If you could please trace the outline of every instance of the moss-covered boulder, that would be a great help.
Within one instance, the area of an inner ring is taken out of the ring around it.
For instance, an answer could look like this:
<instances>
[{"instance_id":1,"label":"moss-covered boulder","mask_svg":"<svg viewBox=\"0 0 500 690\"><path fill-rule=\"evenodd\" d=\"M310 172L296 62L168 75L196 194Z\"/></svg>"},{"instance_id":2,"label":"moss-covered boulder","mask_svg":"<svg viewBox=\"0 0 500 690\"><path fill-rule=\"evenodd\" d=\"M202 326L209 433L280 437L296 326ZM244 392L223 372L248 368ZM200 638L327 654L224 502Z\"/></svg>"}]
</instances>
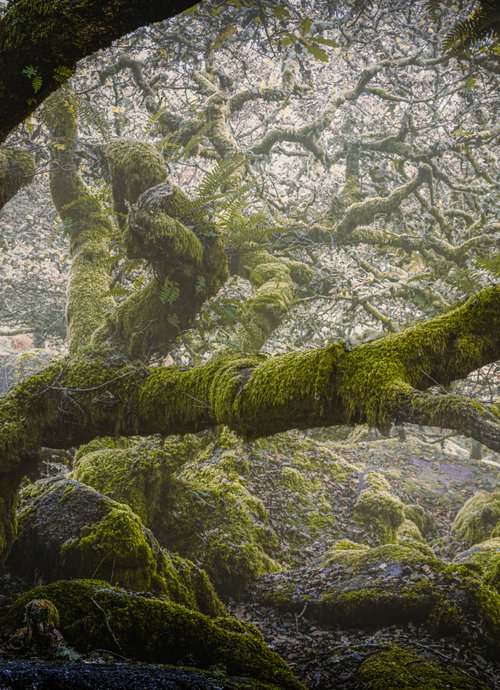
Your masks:
<instances>
[{"instance_id":1,"label":"moss-covered boulder","mask_svg":"<svg viewBox=\"0 0 500 690\"><path fill-rule=\"evenodd\" d=\"M500 488L491 494L485 491L480 491L467 501L457 515L451 527L451 534L454 539L460 542L465 546L472 546L488 539L492 534L495 529L499 529L500 523Z\"/></svg>"},{"instance_id":2,"label":"moss-covered boulder","mask_svg":"<svg viewBox=\"0 0 500 690\"><path fill-rule=\"evenodd\" d=\"M151 437L143 438L105 437L97 438L79 448L76 454L71 477L94 488L101 493L121 503L126 503L159 538L165 530L165 515L173 506L174 498L178 492L176 474L186 462L196 457L206 447L208 440L207 434L187 434L182 436L173 435L166 438Z\"/></svg>"},{"instance_id":3,"label":"moss-covered boulder","mask_svg":"<svg viewBox=\"0 0 500 690\"><path fill-rule=\"evenodd\" d=\"M265 572L277 571L280 566L273 557L278 550L278 539L270 526L267 513L261 500L249 491L243 479L246 465L241 441L231 434L219 433L215 440L213 435L188 435L166 439L98 439L79 450L72 476L129 505L142 517L164 546L200 563L207 572L219 591L233 594L241 590L255 577Z\"/></svg>"},{"instance_id":4,"label":"moss-covered boulder","mask_svg":"<svg viewBox=\"0 0 500 690\"><path fill-rule=\"evenodd\" d=\"M356 675L357 686L366 690L450 690L490 690L487 686L456 667L436 661L419 654L412 650L395 646L390 649L371 655L360 666Z\"/></svg>"},{"instance_id":5,"label":"moss-covered boulder","mask_svg":"<svg viewBox=\"0 0 500 690\"><path fill-rule=\"evenodd\" d=\"M43 577L46 581L66 577L101 577L114 584L138 591L151 591L212 615L221 614L224 609L206 575L195 564L163 550L154 536L128 506L116 502L75 480L52 478L39 481L27 487L22 494L22 508L19 515L19 533L9 558L9 567L15 572L25 575Z\"/></svg>"},{"instance_id":6,"label":"moss-covered boulder","mask_svg":"<svg viewBox=\"0 0 500 690\"><path fill-rule=\"evenodd\" d=\"M425 544L425 541L419 527L411 520L405 519L396 531L396 543L411 544L415 542Z\"/></svg>"},{"instance_id":7,"label":"moss-covered boulder","mask_svg":"<svg viewBox=\"0 0 500 690\"><path fill-rule=\"evenodd\" d=\"M432 515L421 506L416 504L409 504L404 506L404 515L406 519L412 521L418 528L422 535L427 536L433 536L436 532L436 524Z\"/></svg>"},{"instance_id":8,"label":"moss-covered boulder","mask_svg":"<svg viewBox=\"0 0 500 690\"><path fill-rule=\"evenodd\" d=\"M395 542L397 530L405 520L404 505L398 497L391 493L391 487L383 475L375 472L369 472L361 479L360 492L354 507L353 515L358 524L363 527L375 543L379 544Z\"/></svg>"},{"instance_id":9,"label":"moss-covered boulder","mask_svg":"<svg viewBox=\"0 0 500 690\"><path fill-rule=\"evenodd\" d=\"M485 586L479 575L468 568L449 566L436 558L425 544L388 544L372 548L344 541L332 548L325 557L309 567L262 577L257 586L257 599L262 603L298 613L305 607L308 615L327 625L370 630L390 625L421 624L433 633L461 636L466 633L472 645L474 640L491 653L498 649L500 630L500 597L492 588Z\"/></svg>"},{"instance_id":10,"label":"moss-covered boulder","mask_svg":"<svg viewBox=\"0 0 500 690\"><path fill-rule=\"evenodd\" d=\"M475 545L457 555L453 562L463 565L467 565L476 569L482 574L483 581L500 592L500 538L496 537Z\"/></svg>"},{"instance_id":11,"label":"moss-covered boulder","mask_svg":"<svg viewBox=\"0 0 500 690\"><path fill-rule=\"evenodd\" d=\"M49 600L57 609L60 617L60 629L69 645L81 652L97 649L111 649L130 658L156 663L192 666L203 669L221 665L231 675L247 676L260 682L273 684L287 690L298 690L303 688L282 659L266 647L263 637L255 627L226 617L212 619L177 603L147 597L114 588L104 582L83 580L57 582L33 589L19 597L9 612L0 619L0 630L16 629L22 623L26 604L33 599Z\"/></svg>"}]
</instances>

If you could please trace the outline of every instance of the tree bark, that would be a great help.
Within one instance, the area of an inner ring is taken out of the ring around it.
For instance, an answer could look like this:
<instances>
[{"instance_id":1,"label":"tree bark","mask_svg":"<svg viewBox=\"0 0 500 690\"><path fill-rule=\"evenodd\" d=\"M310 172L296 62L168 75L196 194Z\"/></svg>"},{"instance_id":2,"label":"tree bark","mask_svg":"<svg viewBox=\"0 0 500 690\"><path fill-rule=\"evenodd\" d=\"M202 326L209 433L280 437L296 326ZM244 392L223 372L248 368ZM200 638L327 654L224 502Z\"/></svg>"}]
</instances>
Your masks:
<instances>
[{"instance_id":1,"label":"tree bark","mask_svg":"<svg viewBox=\"0 0 500 690\"><path fill-rule=\"evenodd\" d=\"M115 39L144 25L166 19L179 13L193 5L193 0L81 0L77 3L66 0L18 0L0 20L0 141L4 140L8 133L28 116L51 93L57 89L72 72L79 60L101 48L105 48Z\"/></svg>"},{"instance_id":2,"label":"tree bark","mask_svg":"<svg viewBox=\"0 0 500 690\"><path fill-rule=\"evenodd\" d=\"M29 153L24 151L7 148L0 148L0 209L23 187L31 183L33 179L35 171L35 162L33 156Z\"/></svg>"}]
</instances>

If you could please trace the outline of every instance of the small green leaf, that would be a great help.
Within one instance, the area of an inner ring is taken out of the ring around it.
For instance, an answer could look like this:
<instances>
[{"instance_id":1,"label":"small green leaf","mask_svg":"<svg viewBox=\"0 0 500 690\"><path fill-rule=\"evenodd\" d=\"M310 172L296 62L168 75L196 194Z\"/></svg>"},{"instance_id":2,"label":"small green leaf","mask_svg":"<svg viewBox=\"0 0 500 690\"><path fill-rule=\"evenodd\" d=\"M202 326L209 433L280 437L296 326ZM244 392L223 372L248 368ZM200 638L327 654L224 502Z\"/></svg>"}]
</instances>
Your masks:
<instances>
[{"instance_id":1,"label":"small green leaf","mask_svg":"<svg viewBox=\"0 0 500 690\"><path fill-rule=\"evenodd\" d=\"M308 42L304 42L304 44L309 53L314 57L319 60L326 63L330 60L325 50L316 44Z\"/></svg>"},{"instance_id":2,"label":"small green leaf","mask_svg":"<svg viewBox=\"0 0 500 690\"><path fill-rule=\"evenodd\" d=\"M289 10L285 7L281 5L276 5L278 6L272 7L272 12L275 17L279 20L282 20L287 18L291 15L290 14Z\"/></svg>"},{"instance_id":3,"label":"small green leaf","mask_svg":"<svg viewBox=\"0 0 500 690\"><path fill-rule=\"evenodd\" d=\"M299 29L302 36L304 36L310 33L312 22L310 18L306 18L300 22Z\"/></svg>"}]
</instances>

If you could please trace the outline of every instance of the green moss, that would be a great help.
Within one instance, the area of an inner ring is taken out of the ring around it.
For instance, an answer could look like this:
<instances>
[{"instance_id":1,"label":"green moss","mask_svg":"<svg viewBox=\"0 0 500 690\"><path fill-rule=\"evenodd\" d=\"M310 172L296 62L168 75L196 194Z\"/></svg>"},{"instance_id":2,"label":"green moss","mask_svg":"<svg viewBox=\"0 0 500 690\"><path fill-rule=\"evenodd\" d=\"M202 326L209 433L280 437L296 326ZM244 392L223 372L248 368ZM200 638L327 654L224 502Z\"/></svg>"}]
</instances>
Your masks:
<instances>
[{"instance_id":1,"label":"green moss","mask_svg":"<svg viewBox=\"0 0 500 690\"><path fill-rule=\"evenodd\" d=\"M263 638L255 627L237 622L231 623L225 618L212 619L178 604L131 594L111 587L105 582L76 580L58 582L31 590L20 597L2 621L2 626L17 626L21 620L25 604L32 599L47 599L56 606L60 614L60 629L68 643L83 652L93 649L114 649L130 658L165 664L179 664L206 668L222 663L230 675L248 676L289 690L302 688L284 662L266 647Z\"/></svg>"},{"instance_id":2,"label":"green moss","mask_svg":"<svg viewBox=\"0 0 500 690\"><path fill-rule=\"evenodd\" d=\"M397 529L396 534L396 541L400 543L411 542L418 542L425 543L421 532L417 525L411 520L405 519Z\"/></svg>"},{"instance_id":3,"label":"green moss","mask_svg":"<svg viewBox=\"0 0 500 690\"><path fill-rule=\"evenodd\" d=\"M242 306L240 323L231 346L243 352L257 352L287 313L294 298L295 290L295 283L306 284L311 280L312 271L306 264L283 257L275 256L253 242L247 242L238 262L238 274L249 279L254 289L252 296L248 298Z\"/></svg>"},{"instance_id":4,"label":"green moss","mask_svg":"<svg viewBox=\"0 0 500 690\"><path fill-rule=\"evenodd\" d=\"M474 545L456 557L455 562L462 565L467 565L476 569L481 573L484 582L500 592L500 538L496 537Z\"/></svg>"},{"instance_id":5,"label":"green moss","mask_svg":"<svg viewBox=\"0 0 500 690\"><path fill-rule=\"evenodd\" d=\"M24 499L25 506L20 514L19 538L11 558L11 567L25 571L37 567L45 579L54 579L58 577L98 577L135 591L150 591L211 615L220 615L224 609L205 573L191 562L160 549L159 543L128 506L117 503L76 482L63 479L59 480L43 480ZM54 533L58 522L63 522L58 532Z\"/></svg>"},{"instance_id":6,"label":"green moss","mask_svg":"<svg viewBox=\"0 0 500 690\"><path fill-rule=\"evenodd\" d=\"M476 494L466 502L455 518L451 528L451 532L453 537L467 546L471 546L487 539L500 524L500 490L497 490L492 494L482 491Z\"/></svg>"},{"instance_id":7,"label":"green moss","mask_svg":"<svg viewBox=\"0 0 500 690\"><path fill-rule=\"evenodd\" d=\"M433 518L430 514L426 512L424 508L416 504L404 505L404 514L406 519L412 521L418 528L422 534L427 535L435 534L436 526Z\"/></svg>"},{"instance_id":8,"label":"green moss","mask_svg":"<svg viewBox=\"0 0 500 690\"><path fill-rule=\"evenodd\" d=\"M0 565L6 557L17 532L17 517L16 510L18 494L22 479L22 474L14 472L9 473L5 473L1 475L0 503Z\"/></svg>"},{"instance_id":9,"label":"green moss","mask_svg":"<svg viewBox=\"0 0 500 690\"><path fill-rule=\"evenodd\" d=\"M60 624L59 612L52 602L46 599L33 599L26 604L24 615L24 625L16 631L11 641L12 641L18 650L21 644L25 650L35 654L50 654L57 650L62 638L57 630Z\"/></svg>"},{"instance_id":10,"label":"green moss","mask_svg":"<svg viewBox=\"0 0 500 690\"><path fill-rule=\"evenodd\" d=\"M367 551L370 547L366 545L357 543L347 539L343 539L336 542L332 548L328 553L333 554L338 551Z\"/></svg>"},{"instance_id":11,"label":"green moss","mask_svg":"<svg viewBox=\"0 0 500 690\"><path fill-rule=\"evenodd\" d=\"M498 358L497 345L494 335L500 328L498 302L500 294L500 287L494 286L479 293L458 308L427 323L419 324L400 333L361 345L345 355L339 363L340 386L339 391L346 419L352 422L366 422L373 426L383 426L391 422L391 410L401 407L398 391L402 385L421 390L428 388L430 382L446 383L464 376L473 369ZM469 409L470 403L459 396L442 396L442 410L434 417L451 420L460 418L460 410L453 414L453 405ZM436 401L431 404L431 411L435 413ZM425 407L426 403L421 401L417 403ZM414 364L418 356L418 367Z\"/></svg>"},{"instance_id":12,"label":"green moss","mask_svg":"<svg viewBox=\"0 0 500 690\"><path fill-rule=\"evenodd\" d=\"M108 311L113 307L114 301L110 293L111 245L114 229L112 221L99 199L92 195L81 178L76 156L77 120L77 104L73 95L62 88L48 100L44 110L45 119L51 132L51 158L50 185L53 202L69 234L71 266L68 283L66 316L68 330L69 352L74 353L89 343L93 333L103 322Z\"/></svg>"},{"instance_id":13,"label":"green moss","mask_svg":"<svg viewBox=\"0 0 500 690\"><path fill-rule=\"evenodd\" d=\"M35 161L31 153L19 150L7 148L0 148L0 209L23 187L31 183L33 179L35 171Z\"/></svg>"},{"instance_id":14,"label":"green moss","mask_svg":"<svg viewBox=\"0 0 500 690\"><path fill-rule=\"evenodd\" d=\"M348 569L353 576L363 572L368 568L385 563L387 566L396 565L402 568L411 566L432 565L438 567L441 562L430 552L425 554L413 544L409 545L397 544L387 544L372 548L346 540L342 540L333 546L322 560L322 565L326 567L336 564ZM378 574L383 576L386 568L382 568ZM374 568L374 581L377 574Z\"/></svg>"},{"instance_id":15,"label":"green moss","mask_svg":"<svg viewBox=\"0 0 500 690\"><path fill-rule=\"evenodd\" d=\"M410 649L395 647L372 655L362 663L356 674L356 681L369 690L446 690L450 688L457 690L488 690L488 686L473 678L467 673L462 672L459 668L432 661Z\"/></svg>"},{"instance_id":16,"label":"green moss","mask_svg":"<svg viewBox=\"0 0 500 690\"><path fill-rule=\"evenodd\" d=\"M125 502L137 512L165 546L202 564L220 590L233 592L240 589L260 573L278 570L279 565L271 556L277 548L277 538L270 527L267 514L261 501L252 495L243 483L244 471L247 467L242 442L222 429L217 435L188 435L163 439L137 439L129 442L128 448L109 448L113 441L104 438L105 449L88 451L85 447L78 452L73 476L115 499ZM98 447L98 442L92 442L90 449Z\"/></svg>"},{"instance_id":17,"label":"green moss","mask_svg":"<svg viewBox=\"0 0 500 690\"><path fill-rule=\"evenodd\" d=\"M390 493L390 486L385 478L378 473L370 472L363 479L362 489L354 506L353 516L357 523L365 529L369 535L380 543L389 543L395 541L398 528L404 523L404 505L397 497Z\"/></svg>"},{"instance_id":18,"label":"green moss","mask_svg":"<svg viewBox=\"0 0 500 690\"><path fill-rule=\"evenodd\" d=\"M165 439L143 438L131 440L107 438L97 439L79 449L76 455L74 469L71 476L115 500L128 504L154 532L161 528L161 516L166 505L169 505L176 480L172 474L186 461L198 453L204 444L203 438L192 435L187 435L183 437L171 436Z\"/></svg>"},{"instance_id":19,"label":"green moss","mask_svg":"<svg viewBox=\"0 0 500 690\"><path fill-rule=\"evenodd\" d=\"M167 177L167 170L163 158L157 149L151 144L145 141L124 139L117 139L106 145L105 151L112 180L112 187L115 210L118 215L119 221L123 223L128 211L127 203L134 204L143 192L156 185L166 181Z\"/></svg>"}]
</instances>

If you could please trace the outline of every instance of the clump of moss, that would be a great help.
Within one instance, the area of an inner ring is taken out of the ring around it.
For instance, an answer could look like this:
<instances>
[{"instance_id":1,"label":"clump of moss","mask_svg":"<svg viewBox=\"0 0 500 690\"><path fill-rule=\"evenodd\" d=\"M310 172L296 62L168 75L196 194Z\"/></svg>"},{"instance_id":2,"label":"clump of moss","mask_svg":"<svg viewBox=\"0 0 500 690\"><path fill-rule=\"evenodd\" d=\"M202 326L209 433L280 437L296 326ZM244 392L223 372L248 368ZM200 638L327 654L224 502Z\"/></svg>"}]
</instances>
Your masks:
<instances>
[{"instance_id":1,"label":"clump of moss","mask_svg":"<svg viewBox=\"0 0 500 690\"><path fill-rule=\"evenodd\" d=\"M96 648L112 649L128 657L154 663L194 666L202 669L222 664L230 675L247 676L256 680L271 683L287 690L303 690L303 686L295 677L282 659L266 647L262 635L255 627L226 617L212 619L179 604L133 594L114 588L103 581L75 580L57 582L30 590L21 596L6 615L0 620L0 628L17 627L21 621L26 603L34 599L46 599L58 608L60 616L60 628L69 644L83 653Z\"/></svg>"},{"instance_id":2,"label":"clump of moss","mask_svg":"<svg viewBox=\"0 0 500 690\"><path fill-rule=\"evenodd\" d=\"M362 663L357 672L355 680L368 690L447 690L451 688L458 690L489 690L487 686L463 672L459 668L432 661L410 649L394 647L388 650L372 655Z\"/></svg>"},{"instance_id":3,"label":"clump of moss","mask_svg":"<svg viewBox=\"0 0 500 690\"><path fill-rule=\"evenodd\" d=\"M482 490L469 499L458 513L451 527L451 534L456 540L461 542L466 546L471 546L481 542L489 538L492 533L500 524L500 490L497 490L492 494Z\"/></svg>"},{"instance_id":4,"label":"clump of moss","mask_svg":"<svg viewBox=\"0 0 500 690\"><path fill-rule=\"evenodd\" d=\"M476 568L482 575L483 581L500 592L500 538L496 537L474 545L456 557L454 562L463 565Z\"/></svg>"},{"instance_id":5,"label":"clump of moss","mask_svg":"<svg viewBox=\"0 0 500 690\"><path fill-rule=\"evenodd\" d=\"M354 507L353 515L358 524L363 527L374 540L379 543L393 543L396 539L397 530L404 522L404 504L390 492L390 485L382 475L374 472L368 472L363 479L359 496Z\"/></svg>"},{"instance_id":6,"label":"clump of moss","mask_svg":"<svg viewBox=\"0 0 500 690\"><path fill-rule=\"evenodd\" d=\"M167 176L167 170L163 158L157 149L146 141L123 139L117 139L106 145L105 152L112 180L112 188L115 211L122 225L127 214L127 203L134 204L139 196L146 190L166 180Z\"/></svg>"},{"instance_id":7,"label":"clump of moss","mask_svg":"<svg viewBox=\"0 0 500 690\"><path fill-rule=\"evenodd\" d=\"M425 542L421 532L417 525L411 520L405 519L398 528L396 532L396 541L400 543L409 543L416 542L422 544L426 543Z\"/></svg>"},{"instance_id":8,"label":"clump of moss","mask_svg":"<svg viewBox=\"0 0 500 690\"><path fill-rule=\"evenodd\" d=\"M418 528L423 535L431 535L435 533L436 527L434 519L422 506L415 504L409 504L404 506L404 514L406 519L412 521Z\"/></svg>"}]
</instances>

